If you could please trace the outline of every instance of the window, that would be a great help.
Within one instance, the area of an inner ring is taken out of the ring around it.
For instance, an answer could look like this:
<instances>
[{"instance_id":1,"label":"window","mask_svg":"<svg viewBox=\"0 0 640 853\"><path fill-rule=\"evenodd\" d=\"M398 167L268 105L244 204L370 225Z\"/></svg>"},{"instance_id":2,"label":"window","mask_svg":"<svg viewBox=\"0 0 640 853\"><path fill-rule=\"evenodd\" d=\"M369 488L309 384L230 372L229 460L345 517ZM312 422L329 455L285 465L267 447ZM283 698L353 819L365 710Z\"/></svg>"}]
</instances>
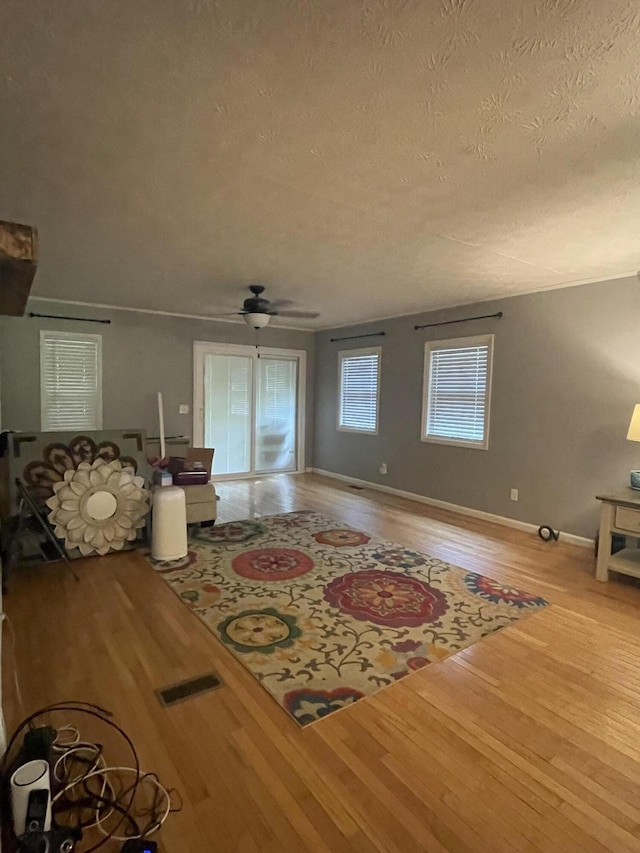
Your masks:
<instances>
[{"instance_id":1,"label":"window","mask_svg":"<svg viewBox=\"0 0 640 853\"><path fill-rule=\"evenodd\" d=\"M422 440L426 441L488 449L489 416L493 346L493 335L429 342L425 346L423 413Z\"/></svg>"},{"instance_id":2,"label":"window","mask_svg":"<svg viewBox=\"0 0 640 853\"><path fill-rule=\"evenodd\" d=\"M344 351L339 353L339 375L338 426L339 430L376 434L378 427L378 410L381 348Z\"/></svg>"},{"instance_id":3,"label":"window","mask_svg":"<svg viewBox=\"0 0 640 853\"><path fill-rule=\"evenodd\" d=\"M40 331L41 406L41 423L43 431L92 430L102 429L101 335Z\"/></svg>"}]
</instances>

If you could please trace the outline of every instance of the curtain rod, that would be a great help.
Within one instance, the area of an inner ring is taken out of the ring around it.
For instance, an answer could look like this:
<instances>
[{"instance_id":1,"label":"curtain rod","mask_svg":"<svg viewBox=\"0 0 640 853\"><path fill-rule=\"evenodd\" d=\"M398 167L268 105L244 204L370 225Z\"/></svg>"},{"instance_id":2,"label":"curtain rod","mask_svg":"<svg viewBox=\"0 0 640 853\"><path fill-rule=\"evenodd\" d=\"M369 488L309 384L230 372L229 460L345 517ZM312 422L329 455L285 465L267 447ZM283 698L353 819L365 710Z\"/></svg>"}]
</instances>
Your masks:
<instances>
[{"instance_id":1,"label":"curtain rod","mask_svg":"<svg viewBox=\"0 0 640 853\"><path fill-rule=\"evenodd\" d=\"M331 338L329 342L334 342L351 340L372 337L381 336L385 336L386 332L382 331L380 332L349 336L338 338Z\"/></svg>"},{"instance_id":2,"label":"curtain rod","mask_svg":"<svg viewBox=\"0 0 640 853\"><path fill-rule=\"evenodd\" d=\"M501 311L493 314L483 315L447 321L443 321L429 324L417 325L414 326L414 330L419 330L432 327L461 323L462 322L468 322L474 320L495 318L500 320L503 316L503 312Z\"/></svg>"},{"instance_id":3,"label":"curtain rod","mask_svg":"<svg viewBox=\"0 0 640 853\"><path fill-rule=\"evenodd\" d=\"M111 319L100 319L76 317L59 315L53 315L30 312L28 317L35 318L57 319L104 324L111 324Z\"/></svg>"}]
</instances>

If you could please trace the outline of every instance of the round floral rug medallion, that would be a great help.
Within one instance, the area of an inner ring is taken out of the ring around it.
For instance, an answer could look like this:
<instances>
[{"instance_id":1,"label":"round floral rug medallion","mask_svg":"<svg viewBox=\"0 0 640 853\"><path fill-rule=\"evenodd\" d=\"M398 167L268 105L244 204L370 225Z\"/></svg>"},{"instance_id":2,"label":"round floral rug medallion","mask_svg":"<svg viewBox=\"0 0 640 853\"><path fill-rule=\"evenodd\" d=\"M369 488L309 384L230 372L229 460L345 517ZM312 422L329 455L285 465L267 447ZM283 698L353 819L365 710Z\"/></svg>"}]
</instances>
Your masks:
<instances>
[{"instance_id":1,"label":"round floral rug medallion","mask_svg":"<svg viewBox=\"0 0 640 853\"><path fill-rule=\"evenodd\" d=\"M363 693L351 687L340 687L333 690L316 690L307 687L291 691L284 696L283 703L288 712L302 725L306 725L331 713L354 703L364 697Z\"/></svg>"},{"instance_id":2,"label":"round floral rug medallion","mask_svg":"<svg viewBox=\"0 0 640 853\"><path fill-rule=\"evenodd\" d=\"M244 653L256 651L269 654L276 649L290 646L302 633L293 616L281 613L273 608L266 608L262 610L248 610L236 615L229 617L218 626L222 640L239 652Z\"/></svg>"},{"instance_id":3,"label":"round floral rug medallion","mask_svg":"<svg viewBox=\"0 0 640 853\"><path fill-rule=\"evenodd\" d=\"M371 540L369 536L359 531L348 529L333 529L323 531L313 534L313 538L320 544L330 545L336 547L353 547L367 543Z\"/></svg>"},{"instance_id":4,"label":"round floral rug medallion","mask_svg":"<svg viewBox=\"0 0 640 853\"><path fill-rule=\"evenodd\" d=\"M243 552L232 560L232 569L239 575L247 579L267 581L278 581L292 579L309 572L314 566L314 561L302 551L284 548L263 548Z\"/></svg>"},{"instance_id":5,"label":"round floral rug medallion","mask_svg":"<svg viewBox=\"0 0 640 853\"><path fill-rule=\"evenodd\" d=\"M324 597L333 606L356 619L390 627L404 627L417 626L438 620L448 609L447 599L445 595L425 582L401 573L373 569L340 576L331 581L324 590Z\"/></svg>"},{"instance_id":6,"label":"round floral rug medallion","mask_svg":"<svg viewBox=\"0 0 640 853\"><path fill-rule=\"evenodd\" d=\"M472 593L494 604L506 603L518 609L523 609L543 606L547 603L543 598L527 593L512 586L504 584L485 576L471 572L464 576L463 581L468 590Z\"/></svg>"},{"instance_id":7,"label":"round floral rug medallion","mask_svg":"<svg viewBox=\"0 0 640 853\"><path fill-rule=\"evenodd\" d=\"M192 534L196 539L213 543L240 543L245 542L266 532L264 526L258 522L251 520L241 520L243 521L231 522L212 527L201 527Z\"/></svg>"}]
</instances>

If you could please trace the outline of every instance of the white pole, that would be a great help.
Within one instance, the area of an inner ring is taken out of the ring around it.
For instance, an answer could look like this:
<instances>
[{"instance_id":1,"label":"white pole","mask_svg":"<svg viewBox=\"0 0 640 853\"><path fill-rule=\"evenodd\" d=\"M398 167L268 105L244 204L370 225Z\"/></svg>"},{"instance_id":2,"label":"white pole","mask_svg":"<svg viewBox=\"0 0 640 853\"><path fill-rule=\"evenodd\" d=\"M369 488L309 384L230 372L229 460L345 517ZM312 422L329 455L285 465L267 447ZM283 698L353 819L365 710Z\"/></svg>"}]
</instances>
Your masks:
<instances>
[{"instance_id":1,"label":"white pole","mask_svg":"<svg viewBox=\"0 0 640 853\"><path fill-rule=\"evenodd\" d=\"M158 391L158 406L159 426L160 448L160 455L161 459L165 459L165 432L164 428L163 405L162 393Z\"/></svg>"}]
</instances>

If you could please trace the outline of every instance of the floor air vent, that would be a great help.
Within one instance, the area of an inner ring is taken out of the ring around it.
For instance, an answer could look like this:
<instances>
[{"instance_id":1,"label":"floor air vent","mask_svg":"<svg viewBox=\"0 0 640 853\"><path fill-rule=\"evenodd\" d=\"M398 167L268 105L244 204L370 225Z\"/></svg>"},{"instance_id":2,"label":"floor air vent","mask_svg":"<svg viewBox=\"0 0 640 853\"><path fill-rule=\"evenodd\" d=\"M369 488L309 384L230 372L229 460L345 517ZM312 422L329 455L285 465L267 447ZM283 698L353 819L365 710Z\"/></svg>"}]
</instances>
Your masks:
<instances>
[{"instance_id":1,"label":"floor air vent","mask_svg":"<svg viewBox=\"0 0 640 853\"><path fill-rule=\"evenodd\" d=\"M349 485L348 488L355 490L363 490L363 487L358 485Z\"/></svg>"},{"instance_id":2,"label":"floor air vent","mask_svg":"<svg viewBox=\"0 0 640 853\"><path fill-rule=\"evenodd\" d=\"M215 673L211 673L184 681L156 691L156 694L161 704L167 707L222 686L223 682Z\"/></svg>"}]
</instances>

